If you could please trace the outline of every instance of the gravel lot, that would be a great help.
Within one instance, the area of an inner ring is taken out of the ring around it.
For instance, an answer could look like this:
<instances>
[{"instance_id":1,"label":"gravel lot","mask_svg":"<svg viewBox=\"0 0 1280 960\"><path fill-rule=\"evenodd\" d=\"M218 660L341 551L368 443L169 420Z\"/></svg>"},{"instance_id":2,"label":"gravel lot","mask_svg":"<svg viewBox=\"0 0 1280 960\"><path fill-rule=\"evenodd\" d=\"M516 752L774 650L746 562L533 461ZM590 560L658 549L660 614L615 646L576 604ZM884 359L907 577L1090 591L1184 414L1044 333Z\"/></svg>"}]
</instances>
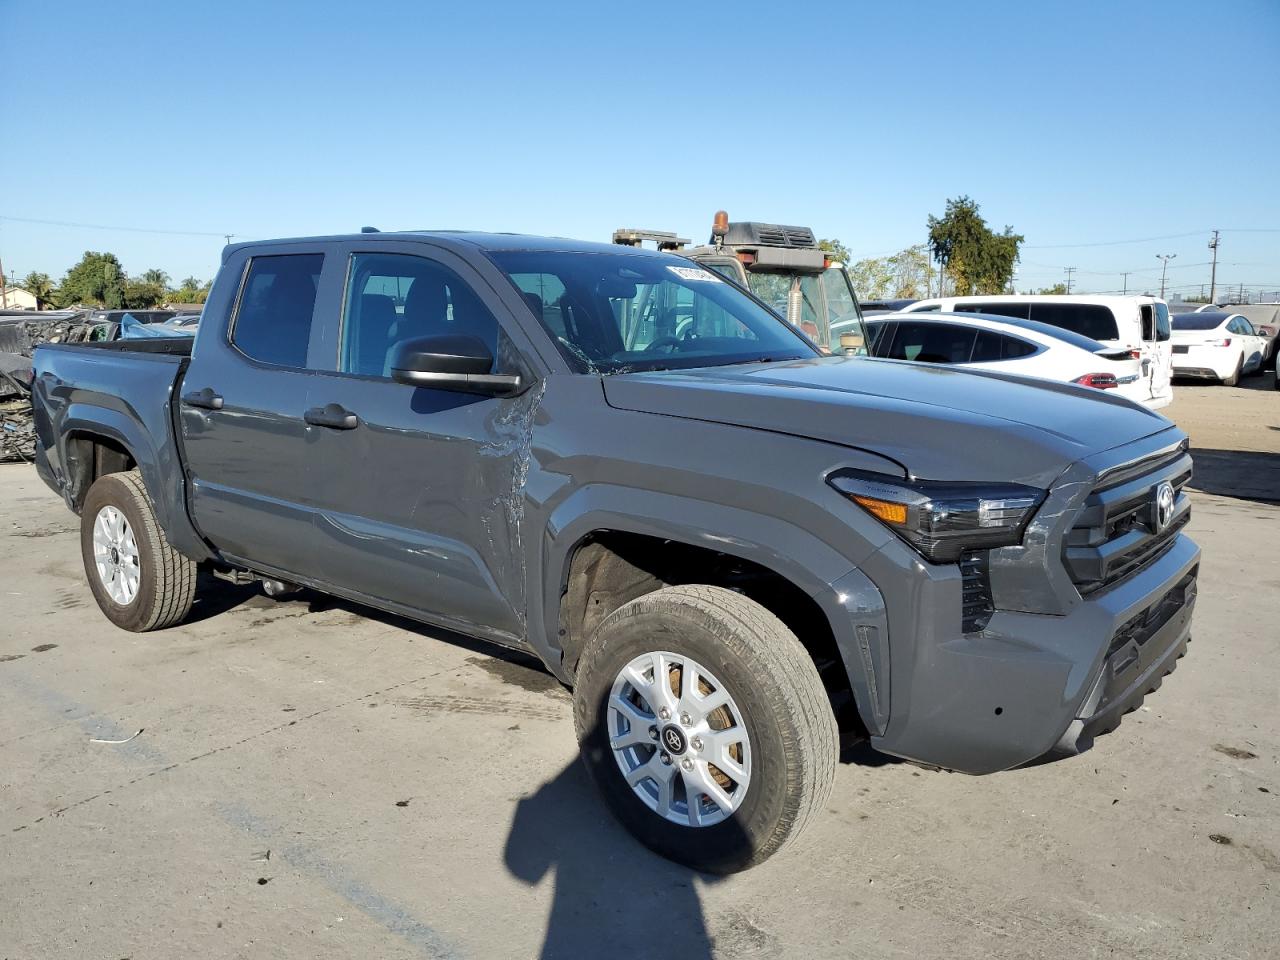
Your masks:
<instances>
[{"instance_id":1,"label":"gravel lot","mask_svg":"<svg viewBox=\"0 0 1280 960\"><path fill-rule=\"evenodd\" d=\"M189 624L160 634L131 635L102 619L83 580L75 519L24 464L0 470L0 958L349 957L972 957L1275 957L1280 939L1280 688L1280 398L1269 374L1238 388L1179 386L1170 414L1194 437L1198 475L1193 533L1205 550L1191 653L1148 704L1085 756L985 778L931 772L862 752L840 767L829 811L788 852L753 872L726 879L699 876L650 856L600 812L576 759L568 696L545 672L511 654L317 596L280 602L212 580Z\"/></svg>"}]
</instances>

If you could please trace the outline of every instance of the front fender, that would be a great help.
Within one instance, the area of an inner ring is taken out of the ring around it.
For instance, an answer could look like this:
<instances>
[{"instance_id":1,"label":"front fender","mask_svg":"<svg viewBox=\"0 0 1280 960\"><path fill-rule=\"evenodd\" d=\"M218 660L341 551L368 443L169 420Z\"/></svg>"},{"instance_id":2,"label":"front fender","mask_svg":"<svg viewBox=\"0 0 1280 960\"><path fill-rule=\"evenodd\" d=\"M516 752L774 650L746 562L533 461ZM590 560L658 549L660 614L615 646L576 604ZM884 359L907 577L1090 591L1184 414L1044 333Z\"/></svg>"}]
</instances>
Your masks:
<instances>
[{"instance_id":1,"label":"front fender","mask_svg":"<svg viewBox=\"0 0 1280 960\"><path fill-rule=\"evenodd\" d=\"M718 503L634 488L597 483L580 488L558 505L550 515L541 546L542 592L529 598L542 608L531 612L530 623L541 624L541 638L531 631L530 642L564 682L570 681L560 646L560 608L574 551L588 534L604 530L646 535L701 547L754 562L787 579L817 602L826 615L851 681L860 715L870 731L883 730L888 714L888 634L884 603L877 588L841 554L812 533L777 518Z\"/></svg>"}]
</instances>

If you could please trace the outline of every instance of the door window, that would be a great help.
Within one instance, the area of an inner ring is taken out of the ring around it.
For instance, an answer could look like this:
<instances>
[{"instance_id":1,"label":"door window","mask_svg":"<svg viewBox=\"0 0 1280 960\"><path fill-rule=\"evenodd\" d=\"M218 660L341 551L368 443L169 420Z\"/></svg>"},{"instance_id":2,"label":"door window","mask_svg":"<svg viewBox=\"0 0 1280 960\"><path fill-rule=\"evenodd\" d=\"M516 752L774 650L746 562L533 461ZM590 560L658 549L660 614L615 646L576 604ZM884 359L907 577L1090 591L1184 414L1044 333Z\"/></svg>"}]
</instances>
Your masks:
<instances>
[{"instance_id":1,"label":"door window","mask_svg":"<svg viewBox=\"0 0 1280 960\"><path fill-rule=\"evenodd\" d=\"M886 355L891 359L936 363L968 363L972 353L976 332L974 328L945 323L928 323L899 321L892 347Z\"/></svg>"},{"instance_id":2,"label":"door window","mask_svg":"<svg viewBox=\"0 0 1280 960\"><path fill-rule=\"evenodd\" d=\"M439 263L418 256L403 254L355 254L352 258L343 312L339 368L341 372L389 378L394 349L404 341L428 336L469 335L481 339L496 357L498 321L471 288L452 270Z\"/></svg>"},{"instance_id":3,"label":"door window","mask_svg":"<svg viewBox=\"0 0 1280 960\"><path fill-rule=\"evenodd\" d=\"M1097 304L1077 303L1045 303L1035 302L1031 310L1030 319L1074 332L1098 341L1119 340L1116 317L1109 307Z\"/></svg>"},{"instance_id":4,"label":"door window","mask_svg":"<svg viewBox=\"0 0 1280 960\"><path fill-rule=\"evenodd\" d=\"M252 257L232 326L231 341L246 356L262 362L297 368L306 367L318 282L323 261L322 253Z\"/></svg>"},{"instance_id":5,"label":"door window","mask_svg":"<svg viewBox=\"0 0 1280 960\"><path fill-rule=\"evenodd\" d=\"M1018 338L989 331L979 331L972 356L971 362L994 362L1019 358L1033 354L1038 350L1036 346Z\"/></svg>"},{"instance_id":6,"label":"door window","mask_svg":"<svg viewBox=\"0 0 1280 960\"><path fill-rule=\"evenodd\" d=\"M1140 304L1141 328L1141 338L1145 341L1151 341L1155 339L1155 321L1153 305L1149 304Z\"/></svg>"},{"instance_id":7,"label":"door window","mask_svg":"<svg viewBox=\"0 0 1280 960\"><path fill-rule=\"evenodd\" d=\"M1155 303L1156 317L1156 338L1158 342L1163 342L1171 339L1171 327L1169 310L1167 305L1163 303Z\"/></svg>"}]
</instances>

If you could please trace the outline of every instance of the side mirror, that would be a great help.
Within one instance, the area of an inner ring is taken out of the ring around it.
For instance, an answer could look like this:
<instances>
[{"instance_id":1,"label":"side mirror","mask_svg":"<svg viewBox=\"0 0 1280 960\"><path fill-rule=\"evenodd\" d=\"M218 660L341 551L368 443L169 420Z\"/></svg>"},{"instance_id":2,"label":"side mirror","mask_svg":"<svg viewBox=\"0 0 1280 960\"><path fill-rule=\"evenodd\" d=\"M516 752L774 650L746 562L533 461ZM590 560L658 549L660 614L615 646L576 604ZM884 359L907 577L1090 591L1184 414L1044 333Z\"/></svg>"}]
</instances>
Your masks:
<instances>
[{"instance_id":1,"label":"side mirror","mask_svg":"<svg viewBox=\"0 0 1280 960\"><path fill-rule=\"evenodd\" d=\"M391 363L391 376L394 381L420 387L503 396L518 393L522 385L519 375L491 374L494 359L486 344L477 337L466 335L441 335L405 340L395 347Z\"/></svg>"}]
</instances>

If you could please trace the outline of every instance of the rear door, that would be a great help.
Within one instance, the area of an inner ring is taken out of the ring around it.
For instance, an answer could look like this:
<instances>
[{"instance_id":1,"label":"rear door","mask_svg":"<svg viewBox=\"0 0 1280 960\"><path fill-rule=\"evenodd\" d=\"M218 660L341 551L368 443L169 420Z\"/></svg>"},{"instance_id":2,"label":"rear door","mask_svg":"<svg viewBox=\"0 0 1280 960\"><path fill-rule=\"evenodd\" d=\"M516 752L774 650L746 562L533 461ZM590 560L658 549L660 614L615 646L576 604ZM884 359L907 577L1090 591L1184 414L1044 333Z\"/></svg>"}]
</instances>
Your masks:
<instances>
[{"instance_id":1,"label":"rear door","mask_svg":"<svg viewBox=\"0 0 1280 960\"><path fill-rule=\"evenodd\" d=\"M1150 368L1148 372L1148 380L1151 398L1156 401L1166 401L1172 398L1172 350L1170 314L1167 305L1162 302L1156 302L1151 307L1154 319L1154 338L1147 343L1144 336L1144 352L1150 359Z\"/></svg>"},{"instance_id":2,"label":"rear door","mask_svg":"<svg viewBox=\"0 0 1280 960\"><path fill-rule=\"evenodd\" d=\"M180 390L181 434L189 480L192 518L200 532L222 552L260 570L311 579L319 575L312 511L313 472L309 468L308 435L304 418L312 376L308 366L320 336L316 317L323 299L318 294L327 253L324 244L271 247L269 255L238 254L225 264L206 314L206 323Z\"/></svg>"},{"instance_id":3,"label":"rear door","mask_svg":"<svg viewBox=\"0 0 1280 960\"><path fill-rule=\"evenodd\" d=\"M898 321L892 343L888 350L877 354L892 359L931 363L950 364L968 363L972 355L977 332L974 328L960 324L932 321L914 321L902 319Z\"/></svg>"},{"instance_id":4,"label":"rear door","mask_svg":"<svg viewBox=\"0 0 1280 960\"><path fill-rule=\"evenodd\" d=\"M314 377L308 406L334 412L338 426L313 426L306 469L318 478L314 505L324 580L454 627L503 639L523 636L522 458L526 458L539 387L505 398L419 387L390 379L390 357L396 345L405 339L446 334L477 336L494 352L496 372L519 372L532 384L518 346L524 336L496 320L506 309L492 288L458 256L433 246L379 245L372 241L342 245L344 290L339 333L327 350L326 369ZM563 287L531 281L524 300L535 313L558 312Z\"/></svg>"}]
</instances>

